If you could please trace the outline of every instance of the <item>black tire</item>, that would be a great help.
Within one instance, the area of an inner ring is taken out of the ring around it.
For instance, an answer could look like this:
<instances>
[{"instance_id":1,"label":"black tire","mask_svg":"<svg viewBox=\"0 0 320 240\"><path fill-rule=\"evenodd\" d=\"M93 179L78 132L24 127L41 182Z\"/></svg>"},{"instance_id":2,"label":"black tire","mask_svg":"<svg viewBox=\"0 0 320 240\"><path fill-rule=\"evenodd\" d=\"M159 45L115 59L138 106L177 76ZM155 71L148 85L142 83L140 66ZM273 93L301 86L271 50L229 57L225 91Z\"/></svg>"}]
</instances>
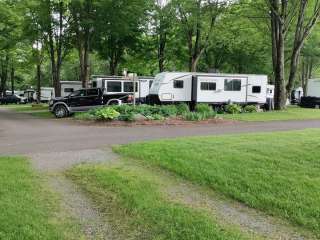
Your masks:
<instances>
[{"instance_id":1,"label":"black tire","mask_svg":"<svg viewBox=\"0 0 320 240\"><path fill-rule=\"evenodd\" d=\"M54 114L56 118L64 118L68 116L69 114L68 110L67 109L64 105L57 105L54 109Z\"/></svg>"}]
</instances>

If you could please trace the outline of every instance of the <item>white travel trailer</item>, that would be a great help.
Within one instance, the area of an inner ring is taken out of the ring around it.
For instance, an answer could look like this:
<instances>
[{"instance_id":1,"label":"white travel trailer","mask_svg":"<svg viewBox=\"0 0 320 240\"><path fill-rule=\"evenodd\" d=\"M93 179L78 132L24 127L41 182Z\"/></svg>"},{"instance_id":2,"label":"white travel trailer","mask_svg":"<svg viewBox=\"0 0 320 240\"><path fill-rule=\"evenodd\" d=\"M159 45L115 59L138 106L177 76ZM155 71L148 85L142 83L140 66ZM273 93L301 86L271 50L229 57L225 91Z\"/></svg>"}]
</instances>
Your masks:
<instances>
[{"instance_id":1,"label":"white travel trailer","mask_svg":"<svg viewBox=\"0 0 320 240\"><path fill-rule=\"evenodd\" d=\"M204 73L163 72L157 75L152 85L148 99L151 104L170 103L182 102L191 103L206 103L217 106L230 103L245 104L253 104L262 106L273 101L274 90L274 86L268 84L268 77L265 75L254 75L232 74Z\"/></svg>"},{"instance_id":2,"label":"white travel trailer","mask_svg":"<svg viewBox=\"0 0 320 240\"><path fill-rule=\"evenodd\" d=\"M134 87L133 82L130 78L122 76L92 76L92 88L99 88L103 89L104 95L110 97L110 99L116 99L121 100L125 98L130 95L133 95ZM149 90L153 82L154 77L138 77L136 84L135 91L136 89L135 95L136 99L140 102L144 103L146 100L146 98L149 94Z\"/></svg>"},{"instance_id":3,"label":"white travel trailer","mask_svg":"<svg viewBox=\"0 0 320 240\"><path fill-rule=\"evenodd\" d=\"M53 98L55 97L55 93L54 88L48 87L41 87L41 91L40 100L42 102L48 102ZM33 100L36 101L37 101L37 91L35 91L33 95Z\"/></svg>"},{"instance_id":4,"label":"white travel trailer","mask_svg":"<svg viewBox=\"0 0 320 240\"><path fill-rule=\"evenodd\" d=\"M73 92L82 89L82 85L81 81L62 81L60 82L61 86L61 97L65 97L71 94Z\"/></svg>"}]
</instances>

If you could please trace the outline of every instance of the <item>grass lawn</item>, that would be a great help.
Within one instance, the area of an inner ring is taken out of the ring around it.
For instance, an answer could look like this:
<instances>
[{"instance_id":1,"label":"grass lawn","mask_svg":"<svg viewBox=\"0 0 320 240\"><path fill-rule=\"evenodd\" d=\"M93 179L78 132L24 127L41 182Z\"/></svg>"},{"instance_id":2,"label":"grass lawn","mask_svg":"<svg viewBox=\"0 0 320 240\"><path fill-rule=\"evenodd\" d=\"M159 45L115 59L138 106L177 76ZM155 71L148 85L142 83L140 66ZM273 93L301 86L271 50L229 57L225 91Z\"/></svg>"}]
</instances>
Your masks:
<instances>
[{"instance_id":1,"label":"grass lawn","mask_svg":"<svg viewBox=\"0 0 320 240\"><path fill-rule=\"evenodd\" d=\"M252 113L234 114L230 114L218 115L226 119L245 121L270 121L291 120L307 120L320 119L320 110L318 109L312 109L302 108L295 106L291 106L286 109L287 110L279 111L272 111L268 112Z\"/></svg>"},{"instance_id":2,"label":"grass lawn","mask_svg":"<svg viewBox=\"0 0 320 240\"><path fill-rule=\"evenodd\" d=\"M77 231L71 225L68 220L59 218L52 213L57 213L59 208L57 204L57 197L47 190L40 183L43 179L33 173L26 159L18 157L0 157L0 239L11 240L24 239L22 240L33 239L59 240L62 239L79 239L79 236L75 236L74 232Z\"/></svg>"},{"instance_id":3,"label":"grass lawn","mask_svg":"<svg viewBox=\"0 0 320 240\"><path fill-rule=\"evenodd\" d=\"M126 225L126 232L130 233L122 239L130 239L185 240L197 239L206 240L213 239L218 240L241 239L247 239L234 230L221 228L211 217L204 213L176 203L170 202L164 198L159 190L157 184L152 175L140 170L128 167L124 165L110 167L102 165L93 166L91 165L84 165L76 167L66 174L82 187L93 199L98 205L102 211L107 211L107 215L112 217L113 222L119 222ZM118 226L120 233L122 228ZM134 234L129 234L134 230ZM111 215L108 211L112 210Z\"/></svg>"},{"instance_id":4,"label":"grass lawn","mask_svg":"<svg viewBox=\"0 0 320 240\"><path fill-rule=\"evenodd\" d=\"M320 236L320 130L306 130L300 131L237 135L212 137L200 137L157 141L114 147L116 151L127 157L137 159L148 165L159 167L172 172L190 181L207 186L227 196L240 201L250 206L264 211L269 214L279 216Z\"/></svg>"},{"instance_id":5,"label":"grass lawn","mask_svg":"<svg viewBox=\"0 0 320 240\"><path fill-rule=\"evenodd\" d=\"M48 110L48 105L46 104L42 104L38 105L34 104L24 104L26 105L21 104L22 105L5 105L2 107L6 107L18 112L28 112L44 110Z\"/></svg>"}]
</instances>

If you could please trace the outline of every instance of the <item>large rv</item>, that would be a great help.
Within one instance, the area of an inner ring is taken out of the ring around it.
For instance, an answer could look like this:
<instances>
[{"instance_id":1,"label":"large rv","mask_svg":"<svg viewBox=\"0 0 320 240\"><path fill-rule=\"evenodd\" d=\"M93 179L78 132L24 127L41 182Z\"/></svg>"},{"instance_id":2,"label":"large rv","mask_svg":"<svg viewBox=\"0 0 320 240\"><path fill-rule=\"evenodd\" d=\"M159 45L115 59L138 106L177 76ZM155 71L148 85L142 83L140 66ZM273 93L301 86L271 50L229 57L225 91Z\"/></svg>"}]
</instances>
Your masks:
<instances>
[{"instance_id":1,"label":"large rv","mask_svg":"<svg viewBox=\"0 0 320 240\"><path fill-rule=\"evenodd\" d=\"M268 85L268 77L264 75L223 74L203 73L163 72L157 75L154 80L148 98L148 102L152 104L171 103L183 102L188 103L207 103L211 105L219 106L231 103L235 103L244 105L251 104L262 106L267 104L272 105L274 93L274 85Z\"/></svg>"},{"instance_id":2,"label":"large rv","mask_svg":"<svg viewBox=\"0 0 320 240\"><path fill-rule=\"evenodd\" d=\"M132 95L133 95L134 89L133 81L127 77L121 76L93 76L91 83L93 88L98 88L103 89L103 93L105 97L110 99L110 101L122 101ZM149 90L155 77L138 77L135 88L135 97L137 102L144 103L146 102L146 98L149 94Z\"/></svg>"}]
</instances>

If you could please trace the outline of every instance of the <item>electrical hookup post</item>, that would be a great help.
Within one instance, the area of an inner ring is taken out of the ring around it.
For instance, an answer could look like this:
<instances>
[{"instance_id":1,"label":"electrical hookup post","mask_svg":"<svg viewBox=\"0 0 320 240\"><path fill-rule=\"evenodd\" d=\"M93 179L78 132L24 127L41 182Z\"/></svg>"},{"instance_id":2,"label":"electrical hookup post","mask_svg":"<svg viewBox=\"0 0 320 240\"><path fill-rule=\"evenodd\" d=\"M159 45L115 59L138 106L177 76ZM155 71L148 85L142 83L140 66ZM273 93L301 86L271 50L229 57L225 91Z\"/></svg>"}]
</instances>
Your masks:
<instances>
[{"instance_id":1,"label":"electrical hookup post","mask_svg":"<svg viewBox=\"0 0 320 240\"><path fill-rule=\"evenodd\" d=\"M136 88L136 84L138 80L138 77L136 73L131 73L130 72L129 77L133 82L133 106L135 109L136 103L136 93L137 89Z\"/></svg>"}]
</instances>

